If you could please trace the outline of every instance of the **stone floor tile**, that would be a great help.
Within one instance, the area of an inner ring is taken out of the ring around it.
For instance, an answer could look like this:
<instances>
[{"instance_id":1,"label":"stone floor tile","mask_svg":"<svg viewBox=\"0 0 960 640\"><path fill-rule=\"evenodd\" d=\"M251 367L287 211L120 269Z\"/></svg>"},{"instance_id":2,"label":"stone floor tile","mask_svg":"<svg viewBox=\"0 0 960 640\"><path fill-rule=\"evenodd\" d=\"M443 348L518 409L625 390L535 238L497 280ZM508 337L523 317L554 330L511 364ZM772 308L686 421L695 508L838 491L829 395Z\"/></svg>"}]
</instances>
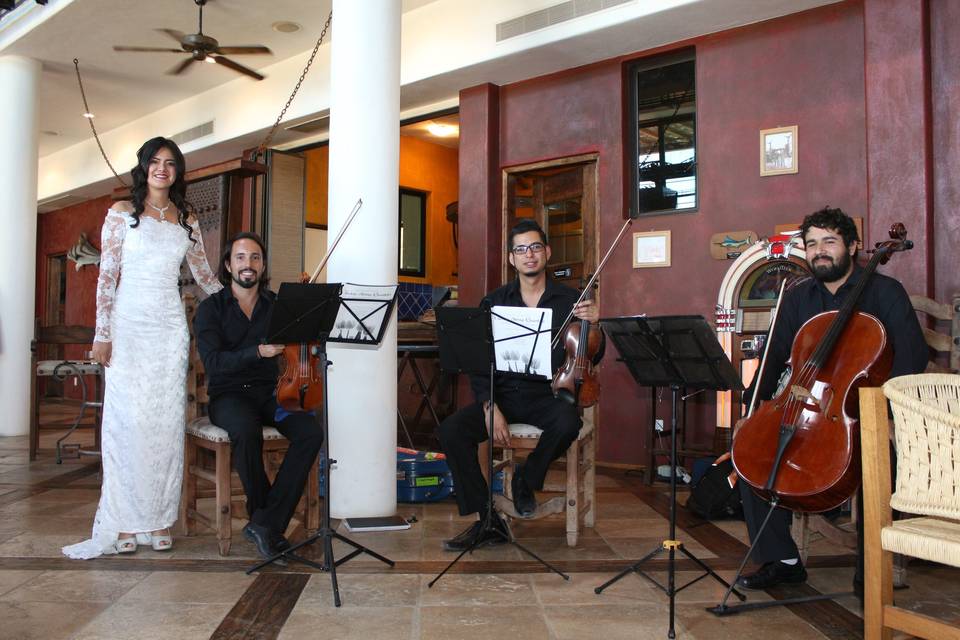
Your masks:
<instances>
[{"instance_id":1,"label":"stone floor tile","mask_svg":"<svg viewBox=\"0 0 960 640\"><path fill-rule=\"evenodd\" d=\"M72 637L109 606L105 603L86 602L82 603L24 602L0 601L0 619L2 626L1 637L19 640L65 640Z\"/></svg>"},{"instance_id":2,"label":"stone floor tile","mask_svg":"<svg viewBox=\"0 0 960 640\"><path fill-rule=\"evenodd\" d=\"M101 613L74 636L72 640L147 640L207 640L233 606L231 604L197 604L173 602L118 602Z\"/></svg>"},{"instance_id":3,"label":"stone floor tile","mask_svg":"<svg viewBox=\"0 0 960 640\"><path fill-rule=\"evenodd\" d=\"M416 610L412 607L346 607L338 608L317 606L311 603L299 602L285 622L277 640L304 640L308 638L322 638L326 640L406 640L414 637L414 621ZM447 640L457 636L447 636Z\"/></svg>"},{"instance_id":4,"label":"stone floor tile","mask_svg":"<svg viewBox=\"0 0 960 640\"><path fill-rule=\"evenodd\" d=\"M232 606L246 590L256 577L239 572L198 572L160 571L152 573L127 592L118 602L123 604L152 603L228 604Z\"/></svg>"},{"instance_id":5,"label":"stone floor tile","mask_svg":"<svg viewBox=\"0 0 960 640\"><path fill-rule=\"evenodd\" d=\"M515 635L526 640L546 640L552 637L548 628L541 608L537 606L499 606L495 608L483 606L422 606L420 610L420 640L487 640Z\"/></svg>"},{"instance_id":6,"label":"stone floor tile","mask_svg":"<svg viewBox=\"0 0 960 640\"><path fill-rule=\"evenodd\" d=\"M497 605L536 605L536 597L533 589L531 576L522 574L446 574L432 587L428 587L428 583L432 578L421 576L421 606L464 606L473 607Z\"/></svg>"},{"instance_id":7,"label":"stone floor tile","mask_svg":"<svg viewBox=\"0 0 960 640\"><path fill-rule=\"evenodd\" d=\"M73 570L75 571L47 571L15 589L6 593L0 599L9 601L32 602L100 602L113 603L150 574L146 572L137 572L94 570L87 571Z\"/></svg>"}]
</instances>

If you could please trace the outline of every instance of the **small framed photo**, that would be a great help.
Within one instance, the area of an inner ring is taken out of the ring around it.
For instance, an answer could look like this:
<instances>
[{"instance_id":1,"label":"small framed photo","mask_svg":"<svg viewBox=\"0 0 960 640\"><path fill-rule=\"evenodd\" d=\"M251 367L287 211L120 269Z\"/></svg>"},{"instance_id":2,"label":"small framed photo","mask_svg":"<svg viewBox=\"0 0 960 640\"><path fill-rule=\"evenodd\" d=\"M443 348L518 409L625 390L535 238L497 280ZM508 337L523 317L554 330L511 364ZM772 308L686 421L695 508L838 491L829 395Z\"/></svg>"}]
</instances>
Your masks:
<instances>
[{"instance_id":1,"label":"small framed photo","mask_svg":"<svg viewBox=\"0 0 960 640\"><path fill-rule=\"evenodd\" d=\"M671 266L671 230L642 232L633 232L633 268L667 267Z\"/></svg>"},{"instance_id":2,"label":"small framed photo","mask_svg":"<svg viewBox=\"0 0 960 640\"><path fill-rule=\"evenodd\" d=\"M760 176L766 176L798 173L798 126L791 126L760 130Z\"/></svg>"}]
</instances>

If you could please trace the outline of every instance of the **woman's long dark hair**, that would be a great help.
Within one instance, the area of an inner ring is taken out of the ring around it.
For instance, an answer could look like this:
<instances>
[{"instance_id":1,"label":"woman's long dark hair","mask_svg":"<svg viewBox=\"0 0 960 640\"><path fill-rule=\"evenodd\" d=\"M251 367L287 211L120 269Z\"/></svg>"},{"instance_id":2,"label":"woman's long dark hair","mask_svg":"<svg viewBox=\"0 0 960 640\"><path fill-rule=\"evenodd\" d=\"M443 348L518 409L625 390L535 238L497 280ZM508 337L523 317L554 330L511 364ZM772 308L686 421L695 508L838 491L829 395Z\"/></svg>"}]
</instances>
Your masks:
<instances>
[{"instance_id":1,"label":"woman's long dark hair","mask_svg":"<svg viewBox=\"0 0 960 640\"><path fill-rule=\"evenodd\" d=\"M192 236L192 229L187 221L188 217L194 210L193 205L186 200L186 185L185 176L186 168L184 156L174 141L162 137L156 137L145 142L137 152L138 163L131 171L133 182L131 192L134 211L131 215L135 219L131 227L137 227L144 211L148 190L147 184L149 167L151 160L161 148L166 148L172 153L176 167L176 178L169 191L169 198L178 209L178 222L187 232L189 240L196 241Z\"/></svg>"}]
</instances>

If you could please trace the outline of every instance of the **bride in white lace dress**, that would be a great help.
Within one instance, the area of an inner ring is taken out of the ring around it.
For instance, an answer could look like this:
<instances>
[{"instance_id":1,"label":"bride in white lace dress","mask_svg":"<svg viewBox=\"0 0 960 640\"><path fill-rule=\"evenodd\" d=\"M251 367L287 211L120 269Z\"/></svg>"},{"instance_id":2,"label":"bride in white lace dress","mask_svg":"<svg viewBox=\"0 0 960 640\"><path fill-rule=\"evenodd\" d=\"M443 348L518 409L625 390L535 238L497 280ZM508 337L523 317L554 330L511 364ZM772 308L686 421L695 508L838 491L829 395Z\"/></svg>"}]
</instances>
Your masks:
<instances>
[{"instance_id":1,"label":"bride in white lace dress","mask_svg":"<svg viewBox=\"0 0 960 640\"><path fill-rule=\"evenodd\" d=\"M106 554L135 552L139 540L163 551L172 547L169 529L177 519L182 477L185 407L185 378L187 370L189 335L178 287L179 268L185 256L197 283L209 294L222 288L206 259L199 226L185 199L185 160L174 142L155 137L138 150L138 164L133 170L132 202L119 202L108 211L102 230L100 273L97 288L96 334L92 356L105 367L106 382L102 426L103 484L91 539L62 548L65 555L83 560Z\"/></svg>"}]
</instances>

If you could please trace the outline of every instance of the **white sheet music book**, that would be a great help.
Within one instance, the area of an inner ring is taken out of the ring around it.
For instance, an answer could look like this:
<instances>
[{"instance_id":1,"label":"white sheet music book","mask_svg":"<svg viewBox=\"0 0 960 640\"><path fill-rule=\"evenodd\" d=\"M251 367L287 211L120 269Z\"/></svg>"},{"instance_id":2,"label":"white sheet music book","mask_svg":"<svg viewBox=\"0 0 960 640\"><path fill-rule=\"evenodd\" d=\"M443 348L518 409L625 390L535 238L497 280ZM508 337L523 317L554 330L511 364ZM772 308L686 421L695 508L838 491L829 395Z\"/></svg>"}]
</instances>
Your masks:
<instances>
[{"instance_id":1,"label":"white sheet music book","mask_svg":"<svg viewBox=\"0 0 960 640\"><path fill-rule=\"evenodd\" d=\"M492 329L495 351L497 370L537 376L552 379L551 347L552 309L504 306L493 306L492 310Z\"/></svg>"}]
</instances>

